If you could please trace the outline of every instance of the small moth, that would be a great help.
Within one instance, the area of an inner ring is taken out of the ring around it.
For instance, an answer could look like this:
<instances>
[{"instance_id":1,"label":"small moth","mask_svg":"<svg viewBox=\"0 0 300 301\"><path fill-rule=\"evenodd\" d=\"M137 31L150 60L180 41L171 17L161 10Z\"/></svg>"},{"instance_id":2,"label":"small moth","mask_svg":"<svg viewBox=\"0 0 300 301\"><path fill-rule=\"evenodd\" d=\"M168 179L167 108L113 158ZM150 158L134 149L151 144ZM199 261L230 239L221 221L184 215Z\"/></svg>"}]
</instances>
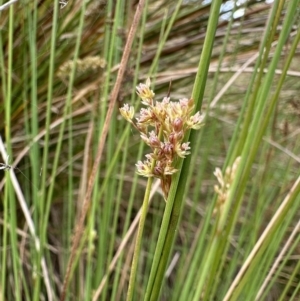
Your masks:
<instances>
[{"instance_id":1,"label":"small moth","mask_svg":"<svg viewBox=\"0 0 300 301\"><path fill-rule=\"evenodd\" d=\"M8 164L9 156L8 154L7 158L6 163L0 163L0 170L9 170L13 168L12 166Z\"/></svg>"},{"instance_id":2,"label":"small moth","mask_svg":"<svg viewBox=\"0 0 300 301\"><path fill-rule=\"evenodd\" d=\"M8 164L9 160L9 156L8 154L7 159L5 163L0 163L0 170L8 171L12 169L17 170L31 183L32 183L27 177L19 168L15 167L12 166Z\"/></svg>"},{"instance_id":3,"label":"small moth","mask_svg":"<svg viewBox=\"0 0 300 301\"><path fill-rule=\"evenodd\" d=\"M68 3L68 1L59 1L60 7L60 9L63 9Z\"/></svg>"}]
</instances>

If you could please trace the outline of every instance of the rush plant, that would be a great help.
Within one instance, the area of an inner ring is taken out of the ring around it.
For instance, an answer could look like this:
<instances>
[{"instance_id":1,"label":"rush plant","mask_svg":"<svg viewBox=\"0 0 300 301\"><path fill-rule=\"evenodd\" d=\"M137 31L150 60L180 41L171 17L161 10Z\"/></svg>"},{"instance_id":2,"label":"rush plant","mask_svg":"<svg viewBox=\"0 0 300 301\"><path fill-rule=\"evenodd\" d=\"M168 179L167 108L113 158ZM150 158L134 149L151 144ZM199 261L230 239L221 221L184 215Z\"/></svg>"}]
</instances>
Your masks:
<instances>
[{"instance_id":1,"label":"rush plant","mask_svg":"<svg viewBox=\"0 0 300 301\"><path fill-rule=\"evenodd\" d=\"M146 108L142 108L134 121L135 112L134 107L126 104L119 110L122 116L128 121L140 132L140 136L145 143L151 148L152 152L145 155L147 160L139 161L136 165L138 174L149 178L143 203L143 208L139 226L133 259L129 286L127 300L132 300L133 297L134 285L143 232L149 200L151 185L154 177L160 179L165 202L167 200L172 180L172 175L179 170L175 167L178 158L184 158L190 154L190 149L189 142L184 142L185 133L191 129L200 129L203 125L203 116L198 112L193 114L195 107L193 99L183 98L176 102L170 101L170 96L164 97L162 101L154 100L155 94L150 88L151 82L149 77L145 84L140 83L136 89L138 94Z\"/></svg>"}]
</instances>

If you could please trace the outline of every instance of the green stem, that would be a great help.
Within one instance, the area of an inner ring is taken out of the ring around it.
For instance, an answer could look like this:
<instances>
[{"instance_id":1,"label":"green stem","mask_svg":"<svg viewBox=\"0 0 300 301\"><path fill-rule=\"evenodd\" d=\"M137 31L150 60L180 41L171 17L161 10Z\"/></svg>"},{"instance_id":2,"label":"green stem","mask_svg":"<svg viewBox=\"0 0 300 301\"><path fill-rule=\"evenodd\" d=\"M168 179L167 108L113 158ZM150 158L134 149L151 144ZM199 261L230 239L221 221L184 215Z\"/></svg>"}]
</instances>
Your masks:
<instances>
[{"instance_id":1,"label":"green stem","mask_svg":"<svg viewBox=\"0 0 300 301\"><path fill-rule=\"evenodd\" d=\"M151 188L153 181L153 177L149 177L148 180L145 194L142 207L141 217L139 223L137 235L133 257L130 276L128 291L126 300L129 301L133 300L133 296L135 280L136 276L138 260L140 252L142 240L142 236L145 223L148 206L151 189Z\"/></svg>"},{"instance_id":2,"label":"green stem","mask_svg":"<svg viewBox=\"0 0 300 301\"><path fill-rule=\"evenodd\" d=\"M137 269L138 260L140 252L142 241L142 236L144 228L147 213L150 195L152 183L153 183L153 177L149 177L148 180L144 198L143 202L141 215L139 223L137 235L133 257L133 258L130 275L129 284L126 301L132 301L133 299L133 295L136 275ZM163 127L160 127L159 134L158 133L159 140L162 136L163 132ZM156 164L156 160L152 160L151 170L153 171L154 168Z\"/></svg>"},{"instance_id":3,"label":"green stem","mask_svg":"<svg viewBox=\"0 0 300 301\"><path fill-rule=\"evenodd\" d=\"M150 274L147 286L145 300L150 301L157 301L160 293L164 278L166 268L177 232L177 228L183 208L184 202L185 187L190 169L191 156L187 156L184 160L179 160L177 165L175 166L180 172L173 175L172 182L162 223L152 265ZM210 14L210 17L204 44L199 64L192 95L196 105L195 112L200 111L202 103L208 70L216 30L218 22L220 7L223 1L220 0L211 2L213 3ZM184 141L191 141L192 148L196 144L197 136L196 131L191 131L191 135L187 132Z\"/></svg>"}]
</instances>

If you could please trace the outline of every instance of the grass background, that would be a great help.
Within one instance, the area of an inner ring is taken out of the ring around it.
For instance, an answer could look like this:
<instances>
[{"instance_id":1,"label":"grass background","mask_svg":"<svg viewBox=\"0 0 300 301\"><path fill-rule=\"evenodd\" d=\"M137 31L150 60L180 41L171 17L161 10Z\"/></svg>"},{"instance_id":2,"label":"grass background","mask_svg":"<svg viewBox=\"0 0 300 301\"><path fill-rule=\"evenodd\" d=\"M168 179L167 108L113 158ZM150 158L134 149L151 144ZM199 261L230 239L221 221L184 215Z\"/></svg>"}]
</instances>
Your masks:
<instances>
[{"instance_id":1,"label":"grass background","mask_svg":"<svg viewBox=\"0 0 300 301\"><path fill-rule=\"evenodd\" d=\"M212 50L208 74L198 68L212 7L209 2L191 1L150 1L146 4L137 30L111 122L93 191L91 204L73 267L67 295L68 300L102 300L125 300L128 284L136 227L134 221L141 207L147 180L135 174L135 164L148 151L136 131L121 118L117 108L126 103L139 107L135 86L150 76L158 101L166 95L171 80L171 100L192 96L196 73L203 75L202 83L205 87L201 111L207 114L205 125L193 138L191 162L187 175L187 185L180 181L177 188L186 187L181 217L159 300L300 300L299 229L299 176L300 150L299 127L300 122L299 81L299 0L266 3L261 1L229 2L222 3ZM137 3L133 1L70 1L64 6L56 1L20 1L0 12L0 63L1 81L0 104L0 125L2 162L6 161L6 153L15 169L0 171L0 240L0 300L59 300L69 258L74 230L78 221L104 123L112 91ZM163 199L158 183L154 181L151 202L147 215L135 289L135 300L146 300L145 293L166 204ZM213 173L216 167L226 170L240 154L242 158L241 166L232 183L232 189L224 210L212 215L217 200L214 190L217 180ZM254 253L234 293L227 299L226 294L260 239L263 243ZM258 293L265 279L268 283L259 296ZM13 176L14 172L20 187L18 191ZM228 82L237 72L241 72L234 81ZM266 237L261 234L273 224ZM95 294L102 283L101 292L96 299Z\"/></svg>"}]
</instances>

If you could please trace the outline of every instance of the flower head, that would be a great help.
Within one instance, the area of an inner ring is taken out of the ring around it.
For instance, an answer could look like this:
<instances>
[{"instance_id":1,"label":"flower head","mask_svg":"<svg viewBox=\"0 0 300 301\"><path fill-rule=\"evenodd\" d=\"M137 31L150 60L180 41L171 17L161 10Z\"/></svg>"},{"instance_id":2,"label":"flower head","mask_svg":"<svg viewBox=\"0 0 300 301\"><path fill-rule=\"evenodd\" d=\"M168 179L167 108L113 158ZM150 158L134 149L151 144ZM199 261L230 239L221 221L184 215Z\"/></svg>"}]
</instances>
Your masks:
<instances>
[{"instance_id":1,"label":"flower head","mask_svg":"<svg viewBox=\"0 0 300 301\"><path fill-rule=\"evenodd\" d=\"M132 119L134 115L134 107L127 105L129 104L124 104L124 105L121 109L120 107L120 112L123 117L128 121L131 122Z\"/></svg>"},{"instance_id":2,"label":"flower head","mask_svg":"<svg viewBox=\"0 0 300 301\"><path fill-rule=\"evenodd\" d=\"M146 105L152 105L153 103L153 99L155 95L153 91L150 88L150 86L151 82L149 78L146 80L146 84L144 84L140 83L136 88L138 96L142 99L142 103Z\"/></svg>"},{"instance_id":3,"label":"flower head","mask_svg":"<svg viewBox=\"0 0 300 301\"><path fill-rule=\"evenodd\" d=\"M161 179L161 186L165 199L167 199L172 179L172 175L178 171L174 166L176 158L184 158L190 154L190 142L184 142L184 137L187 130L192 129L199 129L203 124L203 116L198 112L192 115L195 107L193 99L183 98L176 102L170 101L170 97L165 97L160 101L154 101L155 94L150 88L150 79L147 79L145 84L140 83L137 87L137 95L141 98L142 102L146 107L141 109L135 123L133 120L134 109L126 104L120 111L123 117L130 122L140 131L142 140L151 148L152 152L146 155L146 161L137 161L137 173L146 177L155 177Z\"/></svg>"},{"instance_id":4,"label":"flower head","mask_svg":"<svg viewBox=\"0 0 300 301\"><path fill-rule=\"evenodd\" d=\"M142 161L138 161L136 165L137 169L137 173L141 175L146 177L150 177L153 176L152 167L152 162L148 160L147 160L143 162Z\"/></svg>"},{"instance_id":5,"label":"flower head","mask_svg":"<svg viewBox=\"0 0 300 301\"><path fill-rule=\"evenodd\" d=\"M155 116L150 108L144 109L146 108L141 108L140 112L140 116L136 118L138 124L141 125L153 125L155 122Z\"/></svg>"},{"instance_id":6,"label":"flower head","mask_svg":"<svg viewBox=\"0 0 300 301\"><path fill-rule=\"evenodd\" d=\"M184 144L177 143L176 146L175 150L178 156L182 158L184 158L191 153L189 152L190 148L190 145L189 147L190 142L186 142L188 143L182 143Z\"/></svg>"},{"instance_id":7,"label":"flower head","mask_svg":"<svg viewBox=\"0 0 300 301\"><path fill-rule=\"evenodd\" d=\"M195 129L199 129L203 126L203 122L204 116L199 113L201 112L197 112L195 115L191 116L187 122L187 126L190 128Z\"/></svg>"},{"instance_id":8,"label":"flower head","mask_svg":"<svg viewBox=\"0 0 300 301\"><path fill-rule=\"evenodd\" d=\"M216 185L215 184L214 189L218 196L218 201L217 199L215 211L219 211L223 208L225 203L228 198L230 190L232 184L241 158L237 157L232 166L228 166L226 169L224 175L222 172L220 168L216 168L214 174L216 177L220 185Z\"/></svg>"}]
</instances>

